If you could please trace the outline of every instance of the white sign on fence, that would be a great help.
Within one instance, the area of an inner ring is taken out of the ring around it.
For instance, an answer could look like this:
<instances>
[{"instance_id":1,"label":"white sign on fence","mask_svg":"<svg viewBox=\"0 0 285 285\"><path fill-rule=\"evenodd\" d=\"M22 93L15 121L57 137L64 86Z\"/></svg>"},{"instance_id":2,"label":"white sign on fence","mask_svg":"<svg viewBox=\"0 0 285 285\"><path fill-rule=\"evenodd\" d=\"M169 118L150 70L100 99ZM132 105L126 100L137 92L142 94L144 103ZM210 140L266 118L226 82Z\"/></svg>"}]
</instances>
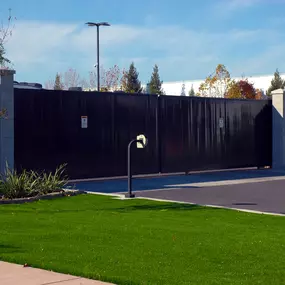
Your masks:
<instances>
[{"instance_id":1,"label":"white sign on fence","mask_svg":"<svg viewBox=\"0 0 285 285\"><path fill-rule=\"evenodd\" d=\"M81 116L81 128L87 128L88 126L88 117L86 116Z\"/></svg>"}]
</instances>

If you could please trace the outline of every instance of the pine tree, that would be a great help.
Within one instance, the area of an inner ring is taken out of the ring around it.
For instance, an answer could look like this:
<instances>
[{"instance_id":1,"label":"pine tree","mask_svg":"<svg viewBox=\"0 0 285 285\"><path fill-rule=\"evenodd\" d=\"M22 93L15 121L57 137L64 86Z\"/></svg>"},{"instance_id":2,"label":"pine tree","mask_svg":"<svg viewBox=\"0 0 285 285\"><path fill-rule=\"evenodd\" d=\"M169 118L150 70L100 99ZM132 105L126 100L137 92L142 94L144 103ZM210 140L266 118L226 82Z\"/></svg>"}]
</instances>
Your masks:
<instances>
[{"instance_id":1,"label":"pine tree","mask_svg":"<svg viewBox=\"0 0 285 285\"><path fill-rule=\"evenodd\" d=\"M54 87L54 90L63 90L63 84L61 82L61 76L57 73L56 75Z\"/></svg>"},{"instance_id":2,"label":"pine tree","mask_svg":"<svg viewBox=\"0 0 285 285\"><path fill-rule=\"evenodd\" d=\"M141 85L141 83L138 79L138 76L139 74L136 69L133 62L132 62L130 66L129 70L126 76L126 84L125 89L124 91L128 93L141 93L143 89Z\"/></svg>"},{"instance_id":3,"label":"pine tree","mask_svg":"<svg viewBox=\"0 0 285 285\"><path fill-rule=\"evenodd\" d=\"M160 79L158 66L156 64L153 69L153 71L149 84L149 90L150 94L154 94L163 95L164 93L162 89L163 80L162 82Z\"/></svg>"},{"instance_id":4,"label":"pine tree","mask_svg":"<svg viewBox=\"0 0 285 285\"><path fill-rule=\"evenodd\" d=\"M271 82L271 85L267 91L266 95L269 96L271 96L271 92L278 89L284 89L285 87L285 82L281 77L279 72L277 68L274 74L274 77Z\"/></svg>"},{"instance_id":5,"label":"pine tree","mask_svg":"<svg viewBox=\"0 0 285 285\"><path fill-rule=\"evenodd\" d=\"M186 96L185 88L185 84L183 82L181 90L181 96Z\"/></svg>"},{"instance_id":6,"label":"pine tree","mask_svg":"<svg viewBox=\"0 0 285 285\"><path fill-rule=\"evenodd\" d=\"M191 90L189 92L189 96L191 97L195 96L195 92L193 88L193 84L191 87Z\"/></svg>"}]
</instances>

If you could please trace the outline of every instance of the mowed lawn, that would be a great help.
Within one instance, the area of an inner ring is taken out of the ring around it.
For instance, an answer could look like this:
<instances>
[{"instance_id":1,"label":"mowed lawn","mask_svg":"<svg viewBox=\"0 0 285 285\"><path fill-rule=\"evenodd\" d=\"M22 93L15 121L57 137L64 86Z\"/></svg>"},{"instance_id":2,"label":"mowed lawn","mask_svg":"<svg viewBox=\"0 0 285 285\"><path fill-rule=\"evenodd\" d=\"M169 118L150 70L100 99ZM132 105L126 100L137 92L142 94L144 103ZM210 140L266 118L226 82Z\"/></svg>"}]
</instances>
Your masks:
<instances>
[{"instance_id":1,"label":"mowed lawn","mask_svg":"<svg viewBox=\"0 0 285 285\"><path fill-rule=\"evenodd\" d=\"M23 264L27 262L30 266L121 284L227 284L258 284L271 285L285 284L285 218L272 216L242 213L235 211L169 203L163 203L138 199L121 201L110 197L90 195L83 195L21 205L0 205L0 260Z\"/></svg>"}]
</instances>

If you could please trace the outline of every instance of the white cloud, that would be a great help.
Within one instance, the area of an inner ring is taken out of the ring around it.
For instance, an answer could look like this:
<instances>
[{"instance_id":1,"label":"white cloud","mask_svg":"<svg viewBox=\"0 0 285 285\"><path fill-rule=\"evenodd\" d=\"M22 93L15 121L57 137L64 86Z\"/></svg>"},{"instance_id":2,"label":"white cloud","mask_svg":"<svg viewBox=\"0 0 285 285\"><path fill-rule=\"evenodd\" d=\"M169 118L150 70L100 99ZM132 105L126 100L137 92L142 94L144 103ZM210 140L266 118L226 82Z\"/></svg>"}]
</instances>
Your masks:
<instances>
[{"instance_id":1,"label":"white cloud","mask_svg":"<svg viewBox=\"0 0 285 285\"><path fill-rule=\"evenodd\" d=\"M163 81L174 80L182 80L206 77L215 67L219 63L225 63L229 69L241 73L265 70L273 65L269 62L270 54L272 59L276 60L275 65L282 64L278 58L280 51L279 47L283 47L285 43L284 37L279 32L270 30L234 30L222 33L215 33L186 29L179 26L162 26L144 27L121 25L116 25L109 27L102 27L100 33L101 63L107 66L117 64L123 68L128 66L131 61L135 62L143 82L147 80L152 71L152 67L155 63L159 65ZM51 23L31 21L18 21L13 35L7 45L7 54L15 65L18 80L39 81L43 83L54 76L56 72L63 72L70 67L75 68L82 74L86 75L96 61L96 29L88 27L75 23ZM253 59L247 53L248 44L263 46L262 54L257 48ZM237 46L244 52L237 60L234 52ZM254 62L250 67L248 62ZM266 39L267 45L263 44Z\"/></svg>"},{"instance_id":2,"label":"white cloud","mask_svg":"<svg viewBox=\"0 0 285 285\"><path fill-rule=\"evenodd\" d=\"M50 23L42 24L38 22L19 22L13 31L13 35L9 41L7 45L7 51L9 55L15 64L19 63L26 64L42 62L46 61L50 59L52 55L49 53L58 47L64 45L64 39L75 29L75 25L63 25L54 24Z\"/></svg>"}]
</instances>

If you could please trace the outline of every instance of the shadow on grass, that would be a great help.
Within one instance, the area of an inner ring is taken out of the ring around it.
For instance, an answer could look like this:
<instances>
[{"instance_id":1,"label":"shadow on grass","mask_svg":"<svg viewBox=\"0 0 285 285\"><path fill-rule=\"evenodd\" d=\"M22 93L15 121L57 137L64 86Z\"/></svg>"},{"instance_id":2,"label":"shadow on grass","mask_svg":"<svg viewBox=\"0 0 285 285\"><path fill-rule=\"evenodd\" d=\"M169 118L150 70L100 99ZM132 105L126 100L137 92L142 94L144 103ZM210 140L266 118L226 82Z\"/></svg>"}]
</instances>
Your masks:
<instances>
[{"instance_id":1,"label":"shadow on grass","mask_svg":"<svg viewBox=\"0 0 285 285\"><path fill-rule=\"evenodd\" d=\"M206 208L198 205L184 204L172 204L168 203L170 204L165 204L157 205L159 204L153 205L149 204L143 205L126 205L125 207L115 208L111 208L107 210L116 211L126 212L133 211L151 210L154 211L168 211L166 210L175 211L179 211L184 210L182 211L196 210L200 210Z\"/></svg>"},{"instance_id":2,"label":"shadow on grass","mask_svg":"<svg viewBox=\"0 0 285 285\"><path fill-rule=\"evenodd\" d=\"M1 254L10 253L18 253L23 251L20 248L20 247L13 246L5 244L0 244L0 256Z\"/></svg>"}]
</instances>

